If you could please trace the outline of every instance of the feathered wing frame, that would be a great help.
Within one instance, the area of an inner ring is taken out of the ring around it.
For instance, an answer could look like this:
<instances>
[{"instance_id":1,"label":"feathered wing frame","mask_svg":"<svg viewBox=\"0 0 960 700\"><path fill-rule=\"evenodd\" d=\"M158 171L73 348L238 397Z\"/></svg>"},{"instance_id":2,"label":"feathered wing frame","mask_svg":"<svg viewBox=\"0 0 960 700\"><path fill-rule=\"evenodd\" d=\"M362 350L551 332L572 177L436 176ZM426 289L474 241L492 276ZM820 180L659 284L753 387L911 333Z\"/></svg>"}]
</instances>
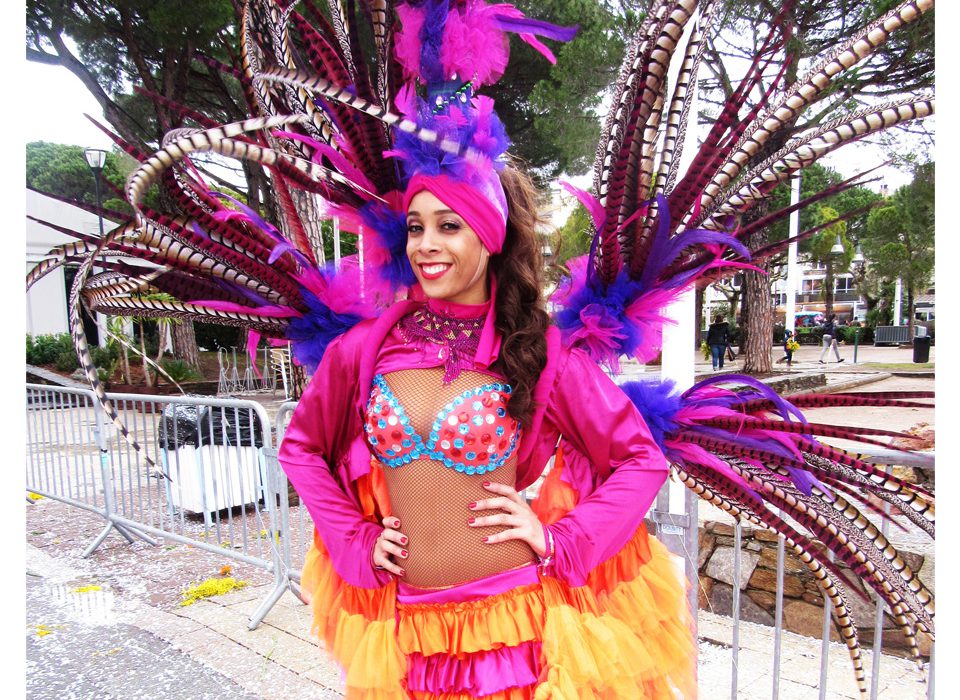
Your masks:
<instances>
[{"instance_id":1,"label":"feathered wing frame","mask_svg":"<svg viewBox=\"0 0 960 700\"><path fill-rule=\"evenodd\" d=\"M100 400L124 436L133 443L98 381L80 321L80 307L113 315L168 316L238 326L268 338L293 341L299 362L315 366L328 342L363 318L373 317L402 293L412 277L404 256L405 222L398 205L405 174L395 159L383 159L401 134L467 163L483 160L473 145L412 116L409 77L394 55L402 27L395 20L399 3L381 0L328 2L324 13L310 1L295 4L284 0L247 0L242 25L242 85L252 117L243 122L221 126L183 107L199 128L171 132L155 154L144 153L116 138L118 145L142 163L125 188L136 218L111 230L103 239L49 225L79 241L54 249L27 277L27 287L63 263L81 264L70 293L70 326L81 363ZM732 98L724 106L685 171L680 173L678 148L689 120L691 90L703 52L702 35L712 30L715 2L655 1L627 49L596 155L593 194L575 191L590 213L596 233L592 254L571 265L571 276L553 298L564 339L614 368L620 356L646 358L658 350L663 308L684 290L780 251L786 242L751 251L742 244L752 230L790 214L791 207L738 227L739 216L769 195L775 186L827 153L872 133L933 113L933 95L922 94L851 112L793 138L759 163L756 157L798 114L826 96L835 77L853 69L897 31L934 8L932 0L904 2L828 53L791 86L780 77L763 89L764 72L785 42L783 13L772 18L770 35ZM933 635L933 597L863 511L879 513L877 502L891 504L894 512L934 536L934 496L820 440L837 437L869 444L892 435L881 430L812 424L800 409L821 406L928 406L929 394L854 394L793 397L789 403L747 376L704 381L679 394L669 382L624 385L683 483L736 518L777 531L809 568L834 607L834 619L850 653L861 692L866 693L865 674L847 600L851 573L868 584L889 607L917 658L916 631ZM286 223L286 236L252 210L208 188L190 162L191 155L206 152L255 161L267 167ZM454 9L496 39L489 42L506 51L504 32L515 32L547 56L552 54L535 36L566 40L570 33L524 17L508 5L484 6L480 0L416 0L414 10L439 16ZM346 260L339 271L318 267L292 194L296 190L315 195L344 228L361 234L364 260ZM148 188L161 186L181 212L175 216L152 210L141 203ZM800 208L857 183L853 178L800 203ZM682 64L673 85L666 78L671 60ZM745 109L745 97L761 91L763 98ZM153 301L145 296L160 291L174 301ZM821 544L833 553L836 563L821 553Z\"/></svg>"}]
</instances>

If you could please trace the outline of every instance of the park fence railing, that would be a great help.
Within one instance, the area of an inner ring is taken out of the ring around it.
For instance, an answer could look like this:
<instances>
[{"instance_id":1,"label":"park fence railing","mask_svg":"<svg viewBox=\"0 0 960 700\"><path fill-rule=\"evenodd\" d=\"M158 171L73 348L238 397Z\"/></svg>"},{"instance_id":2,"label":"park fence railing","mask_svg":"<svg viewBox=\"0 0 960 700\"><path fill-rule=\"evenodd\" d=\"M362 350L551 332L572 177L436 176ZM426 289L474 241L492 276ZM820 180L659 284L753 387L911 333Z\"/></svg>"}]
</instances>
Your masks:
<instances>
[{"instance_id":1,"label":"park fence railing","mask_svg":"<svg viewBox=\"0 0 960 700\"><path fill-rule=\"evenodd\" d=\"M297 403L292 401L281 404L273 422L258 402L232 399L109 394L124 424L154 466L150 467L105 416L92 391L27 384L27 490L96 513L105 520L104 529L83 553L88 557L113 530L132 542L135 536L155 545L154 536L187 544L250 564L273 574L274 585L250 618L249 628L254 630L286 591L300 597L301 570L313 538L313 523L305 507L290 504L295 498L277 459L277 450ZM697 580L699 553L697 499L689 490L668 481L650 514L656 535L682 560L689 581ZM784 540L780 536L777 553L776 617L771 654L771 698L779 699L784 581ZM730 698L738 697L741 586L733 585L730 655ZM819 698L830 697L828 689L830 606L825 600L820 669ZM883 606L876 607L873 665L870 675L871 699L879 693ZM733 580L740 582L742 564L741 525L734 526ZM878 464L904 463L903 452L875 450L863 456ZM933 654L927 665L927 698L933 698ZM933 467L933 453L912 459L917 466ZM690 586L690 608L698 610L697 586ZM719 687L712 697L726 696Z\"/></svg>"}]
</instances>

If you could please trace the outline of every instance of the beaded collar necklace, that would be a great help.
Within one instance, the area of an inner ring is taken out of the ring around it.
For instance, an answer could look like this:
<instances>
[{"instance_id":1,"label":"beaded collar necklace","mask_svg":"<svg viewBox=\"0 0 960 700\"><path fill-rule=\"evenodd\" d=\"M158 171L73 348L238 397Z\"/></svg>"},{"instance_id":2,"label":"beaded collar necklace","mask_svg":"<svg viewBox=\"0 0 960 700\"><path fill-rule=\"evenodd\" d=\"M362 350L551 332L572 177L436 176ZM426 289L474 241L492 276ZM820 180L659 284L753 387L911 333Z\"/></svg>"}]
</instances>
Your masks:
<instances>
[{"instance_id":1,"label":"beaded collar necklace","mask_svg":"<svg viewBox=\"0 0 960 700\"><path fill-rule=\"evenodd\" d=\"M464 357L473 357L477 352L483 327L486 319L485 315L473 318L462 318L440 315L425 306L401 319L398 325L399 332L405 343L415 342L422 348L429 342L439 345L438 358L443 361L445 370L442 383L448 384L455 380L461 372L461 362Z\"/></svg>"}]
</instances>

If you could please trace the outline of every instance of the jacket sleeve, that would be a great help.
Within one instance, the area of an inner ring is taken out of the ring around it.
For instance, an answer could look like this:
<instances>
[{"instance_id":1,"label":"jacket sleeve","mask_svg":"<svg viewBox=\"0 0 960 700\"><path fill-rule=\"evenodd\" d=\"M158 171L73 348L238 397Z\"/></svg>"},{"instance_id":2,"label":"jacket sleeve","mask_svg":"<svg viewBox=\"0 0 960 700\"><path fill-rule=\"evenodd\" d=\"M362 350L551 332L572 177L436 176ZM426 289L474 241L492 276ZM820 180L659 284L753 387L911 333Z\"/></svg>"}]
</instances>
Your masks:
<instances>
[{"instance_id":1,"label":"jacket sleeve","mask_svg":"<svg viewBox=\"0 0 960 700\"><path fill-rule=\"evenodd\" d=\"M587 479L580 478L576 486L581 495L578 505L565 516L548 527L554 542L554 557L548 572L574 586L584 585L590 571L621 549L637 530L668 474L668 465L639 412L623 391L583 352L572 351L558 377L546 416L562 435L574 454L565 453L565 463L576 472L578 459L588 463L579 472L590 472Z\"/></svg>"},{"instance_id":2,"label":"jacket sleeve","mask_svg":"<svg viewBox=\"0 0 960 700\"><path fill-rule=\"evenodd\" d=\"M346 459L351 439L360 431L355 406L359 352L350 350L351 344L342 336L329 345L318 368L298 404L279 449L279 461L285 473L304 503L329 554L334 568L343 580L356 587L376 588L386 584L391 578L388 573L374 569L371 555L375 541L382 529L380 525L364 519L355 497L343 487L330 469L332 459Z\"/></svg>"}]
</instances>

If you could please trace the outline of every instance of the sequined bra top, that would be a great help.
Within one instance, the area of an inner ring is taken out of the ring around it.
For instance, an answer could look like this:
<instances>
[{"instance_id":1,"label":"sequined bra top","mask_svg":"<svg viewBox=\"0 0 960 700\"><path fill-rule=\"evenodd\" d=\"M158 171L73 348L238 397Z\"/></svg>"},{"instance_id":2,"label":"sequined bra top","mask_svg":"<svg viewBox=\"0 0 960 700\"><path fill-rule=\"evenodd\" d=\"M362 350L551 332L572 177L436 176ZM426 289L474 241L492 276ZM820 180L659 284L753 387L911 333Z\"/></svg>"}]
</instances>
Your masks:
<instances>
[{"instance_id":1,"label":"sequined bra top","mask_svg":"<svg viewBox=\"0 0 960 700\"><path fill-rule=\"evenodd\" d=\"M437 460L448 468L468 474L481 474L492 471L506 462L516 449L521 431L519 424L506 412L512 388L507 384L495 381L462 391L440 409L429 428L429 432L421 435L414 426L408 413L392 391L384 375L378 374L374 378L365 416L365 434L374 455L384 465L396 468L421 458Z\"/></svg>"}]
</instances>

